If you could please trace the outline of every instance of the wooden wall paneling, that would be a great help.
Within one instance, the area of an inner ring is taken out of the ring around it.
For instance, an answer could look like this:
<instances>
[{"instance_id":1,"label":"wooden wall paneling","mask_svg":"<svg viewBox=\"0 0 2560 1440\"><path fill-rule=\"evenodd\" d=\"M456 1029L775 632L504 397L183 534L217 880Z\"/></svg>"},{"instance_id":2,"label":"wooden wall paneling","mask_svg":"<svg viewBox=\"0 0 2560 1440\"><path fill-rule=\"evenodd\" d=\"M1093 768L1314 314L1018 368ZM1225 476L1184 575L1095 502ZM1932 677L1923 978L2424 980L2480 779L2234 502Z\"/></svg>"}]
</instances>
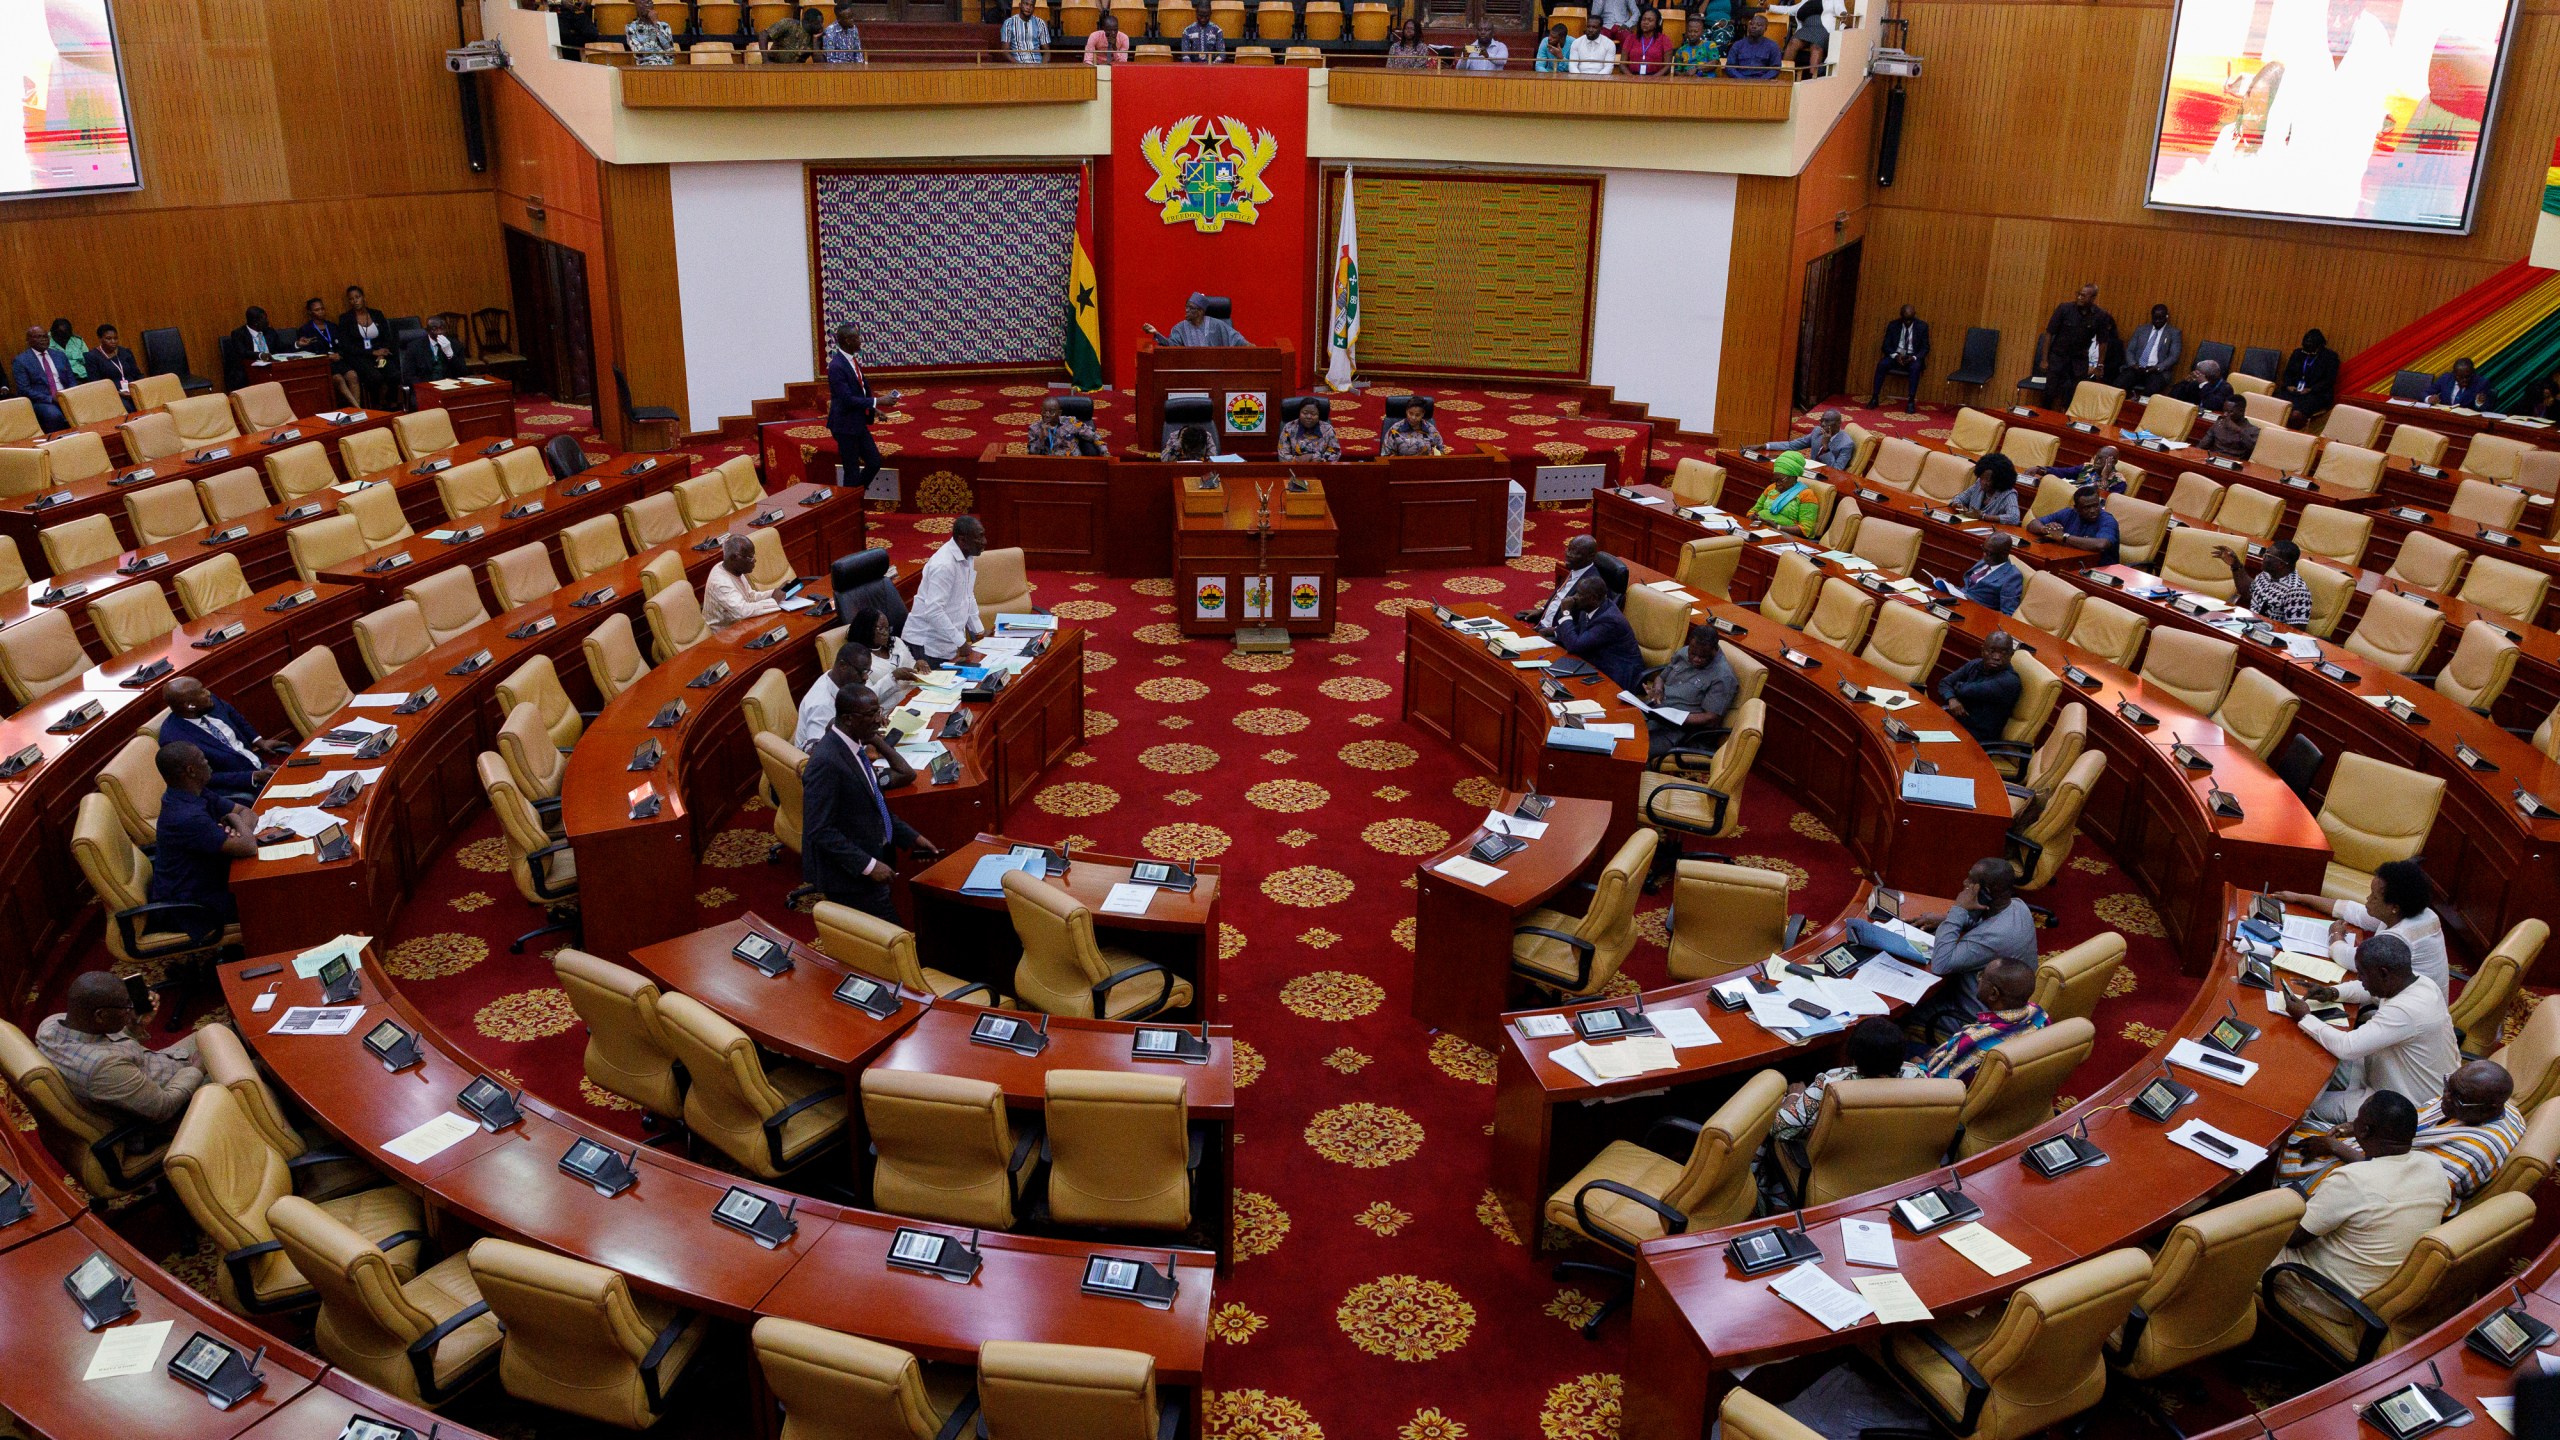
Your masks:
<instances>
[{"instance_id":1,"label":"wooden wall paneling","mask_svg":"<svg viewBox=\"0 0 2560 1440\"><path fill-rule=\"evenodd\" d=\"M670 406L684 419L681 429L691 430L672 221L669 166L661 165L602 165L601 170L616 359L625 369L637 404ZM612 409L611 377L599 360L599 401Z\"/></svg>"},{"instance_id":2,"label":"wooden wall paneling","mask_svg":"<svg viewBox=\"0 0 2560 1440\"><path fill-rule=\"evenodd\" d=\"M2560 89L2544 82L2560 65L2560 0L2524 0L2512 43L2470 236L2450 236L2146 210L2142 204L2172 17L2169 0L2094 5L2023 0L1905 0L1913 50L1929 60L1926 75L1910 84L1897 184L1878 191L1862 267L1857 327L1870 356L1851 378L1864 384L1874 340L1900 304L1913 303L1932 324L1934 344L1923 399L1960 399L1945 383L1969 325L2002 330L2001 358L1982 400L2007 404L2011 382L2029 372L2043 319L2083 281L2096 280L2104 303L2129 332L2157 301L2169 304L2190 348L2203 339L2287 349L2312 325L2348 354L2371 344L2524 256L2530 244L2552 135L2560 130Z\"/></svg>"},{"instance_id":3,"label":"wooden wall paneling","mask_svg":"<svg viewBox=\"0 0 2560 1440\"><path fill-rule=\"evenodd\" d=\"M622 446L622 423L611 389L610 365L617 354L601 173L605 166L513 75L497 77L490 88L492 174L496 185L496 211L500 223L581 252L585 260L592 349L598 367L596 421L609 449Z\"/></svg>"},{"instance_id":4,"label":"wooden wall paneling","mask_svg":"<svg viewBox=\"0 0 2560 1440\"><path fill-rule=\"evenodd\" d=\"M1790 407L1794 335L1785 318L1791 302L1800 296L1801 272L1791 266L1797 178L1787 176L1738 176L1714 429L1729 443L1750 443L1783 432Z\"/></svg>"}]
</instances>

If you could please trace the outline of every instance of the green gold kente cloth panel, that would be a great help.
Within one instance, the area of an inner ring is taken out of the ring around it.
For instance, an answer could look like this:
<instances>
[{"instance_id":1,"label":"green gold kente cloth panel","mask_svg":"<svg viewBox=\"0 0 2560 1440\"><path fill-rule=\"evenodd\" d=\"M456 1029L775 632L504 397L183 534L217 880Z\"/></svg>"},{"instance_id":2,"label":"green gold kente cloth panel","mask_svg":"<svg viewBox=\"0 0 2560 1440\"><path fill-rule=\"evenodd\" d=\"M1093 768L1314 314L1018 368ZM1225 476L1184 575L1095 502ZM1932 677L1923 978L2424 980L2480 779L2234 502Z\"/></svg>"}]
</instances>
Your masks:
<instances>
[{"instance_id":1,"label":"green gold kente cloth panel","mask_svg":"<svg viewBox=\"0 0 2560 1440\"><path fill-rule=\"evenodd\" d=\"M1588 374L1590 295L1600 193L1597 177L1406 175L1363 168L1357 174L1362 251L1360 369L1468 375L1581 378ZM1335 232L1343 181L1329 176L1324 234Z\"/></svg>"}]
</instances>

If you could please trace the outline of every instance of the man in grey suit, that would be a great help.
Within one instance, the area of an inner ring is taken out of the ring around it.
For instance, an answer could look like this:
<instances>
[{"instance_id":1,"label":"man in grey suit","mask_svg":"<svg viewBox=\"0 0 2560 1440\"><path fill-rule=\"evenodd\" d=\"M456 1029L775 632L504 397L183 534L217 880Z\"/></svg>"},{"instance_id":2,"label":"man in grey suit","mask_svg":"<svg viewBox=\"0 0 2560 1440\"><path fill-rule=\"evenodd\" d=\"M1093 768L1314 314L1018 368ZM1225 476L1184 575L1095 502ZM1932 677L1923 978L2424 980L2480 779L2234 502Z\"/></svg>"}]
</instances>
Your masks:
<instances>
[{"instance_id":1,"label":"man in grey suit","mask_svg":"<svg viewBox=\"0 0 2560 1440\"><path fill-rule=\"evenodd\" d=\"M2166 387L2183 351L2183 334L2171 320L2170 309L2164 304L2153 305L2149 322L2136 328L2125 347L2125 362L2117 382L2132 398L2141 399Z\"/></svg>"}]
</instances>

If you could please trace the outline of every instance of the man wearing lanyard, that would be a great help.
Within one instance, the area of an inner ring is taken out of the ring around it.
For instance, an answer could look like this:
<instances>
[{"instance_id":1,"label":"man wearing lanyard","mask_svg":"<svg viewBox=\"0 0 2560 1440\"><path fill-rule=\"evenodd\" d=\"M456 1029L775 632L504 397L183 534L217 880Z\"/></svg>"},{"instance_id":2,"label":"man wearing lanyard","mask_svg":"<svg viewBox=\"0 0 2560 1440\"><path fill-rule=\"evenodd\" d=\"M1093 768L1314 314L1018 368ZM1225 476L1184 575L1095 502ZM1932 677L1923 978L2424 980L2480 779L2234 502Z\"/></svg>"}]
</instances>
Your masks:
<instances>
[{"instance_id":1,"label":"man wearing lanyard","mask_svg":"<svg viewBox=\"0 0 2560 1440\"><path fill-rule=\"evenodd\" d=\"M803 878L826 899L900 925L889 887L895 850L905 846L920 862L937 858L941 852L889 809L871 761L876 757L887 766L895 785L911 783L915 772L893 747L880 743L880 709L877 696L865 685L840 687L835 698L835 722L809 759L803 778Z\"/></svg>"}]
</instances>

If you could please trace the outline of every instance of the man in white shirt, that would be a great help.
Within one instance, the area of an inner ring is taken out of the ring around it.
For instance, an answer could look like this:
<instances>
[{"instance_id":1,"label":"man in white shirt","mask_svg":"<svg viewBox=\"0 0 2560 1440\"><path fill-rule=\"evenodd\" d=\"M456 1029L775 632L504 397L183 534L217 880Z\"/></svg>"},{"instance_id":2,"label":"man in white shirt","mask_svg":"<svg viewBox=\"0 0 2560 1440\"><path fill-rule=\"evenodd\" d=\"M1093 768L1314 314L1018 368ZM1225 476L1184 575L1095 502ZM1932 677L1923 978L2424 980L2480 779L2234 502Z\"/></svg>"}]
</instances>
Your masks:
<instances>
[{"instance_id":1,"label":"man in white shirt","mask_svg":"<svg viewBox=\"0 0 2560 1440\"><path fill-rule=\"evenodd\" d=\"M925 565L902 635L917 656L935 665L950 662L977 636L985 633L976 602L974 560L987 547L983 527L976 516L964 515L955 520L951 540L935 552Z\"/></svg>"},{"instance_id":2,"label":"man in white shirt","mask_svg":"<svg viewBox=\"0 0 2560 1440\"><path fill-rule=\"evenodd\" d=\"M1580 36L1571 38L1568 48L1569 65L1572 73L1588 75L1607 75L1615 72L1619 51L1618 43L1595 22Z\"/></svg>"},{"instance_id":3,"label":"man in white shirt","mask_svg":"<svg viewBox=\"0 0 2560 1440\"><path fill-rule=\"evenodd\" d=\"M2357 980L2310 993L2313 998L2333 998L2352 1007L2372 1003L2376 1009L2362 1025L2344 1032L2310 1015L2310 999L2286 987L2286 1013L2340 1062L2323 1094L2313 1103L2307 1120L2336 1126L2357 1115L2369 1095L2387 1090L2405 1098L2434 1096L2462 1061L2442 987L2413 971L2409 946L2396 936L2379 935L2365 941L2355 953Z\"/></svg>"},{"instance_id":4,"label":"man in white shirt","mask_svg":"<svg viewBox=\"0 0 2560 1440\"><path fill-rule=\"evenodd\" d=\"M1548 601L1516 612L1515 619L1532 624L1543 630L1554 626L1565 612L1565 603L1586 575L1599 574L1606 584L1609 578L1604 568L1597 568L1602 557L1598 541L1587 533L1568 539L1563 551L1563 569Z\"/></svg>"},{"instance_id":5,"label":"man in white shirt","mask_svg":"<svg viewBox=\"0 0 2560 1440\"><path fill-rule=\"evenodd\" d=\"M2440 1223L2452 1201L2451 1178L2433 1156L2413 1151L2417 1109L2404 1095L2379 1091L2362 1102L2351 1124L2352 1137L2367 1159L2332 1170L2312 1194L2296 1231L2274 1263L2299 1265L2316 1272L2360 1300L2393 1273L2428 1231ZM2346 1309L2299 1276L2279 1275L2275 1287L2300 1309L2348 1322Z\"/></svg>"},{"instance_id":6,"label":"man in white shirt","mask_svg":"<svg viewBox=\"0 0 2560 1440\"><path fill-rule=\"evenodd\" d=\"M756 589L748 578L756 564L753 543L746 536L733 534L723 538L720 562L713 567L704 584L702 606L704 623L714 629L739 621L777 612L781 608L772 591Z\"/></svg>"},{"instance_id":7,"label":"man in white shirt","mask_svg":"<svg viewBox=\"0 0 2560 1440\"><path fill-rule=\"evenodd\" d=\"M810 755L833 723L836 696L847 686L861 685L867 688L872 656L868 646L849 641L839 651L833 666L818 676L801 700L793 743L804 755Z\"/></svg>"},{"instance_id":8,"label":"man in white shirt","mask_svg":"<svg viewBox=\"0 0 2560 1440\"><path fill-rule=\"evenodd\" d=\"M2338 900L2295 892L2278 892L2277 899L2332 916L2330 955L2339 964L2352 968L2354 954L2364 940L2377 933L2397 937L2409 948L2415 973L2434 981L2440 989L2450 994L2449 955L2441 922L2432 910L2432 887L2419 860L2389 861L2377 869L2366 901Z\"/></svg>"}]
</instances>

